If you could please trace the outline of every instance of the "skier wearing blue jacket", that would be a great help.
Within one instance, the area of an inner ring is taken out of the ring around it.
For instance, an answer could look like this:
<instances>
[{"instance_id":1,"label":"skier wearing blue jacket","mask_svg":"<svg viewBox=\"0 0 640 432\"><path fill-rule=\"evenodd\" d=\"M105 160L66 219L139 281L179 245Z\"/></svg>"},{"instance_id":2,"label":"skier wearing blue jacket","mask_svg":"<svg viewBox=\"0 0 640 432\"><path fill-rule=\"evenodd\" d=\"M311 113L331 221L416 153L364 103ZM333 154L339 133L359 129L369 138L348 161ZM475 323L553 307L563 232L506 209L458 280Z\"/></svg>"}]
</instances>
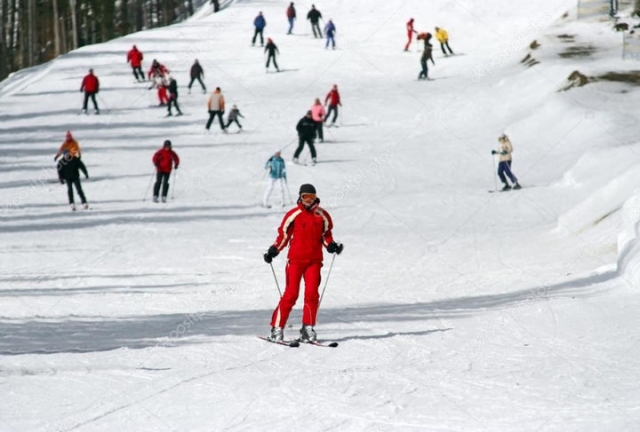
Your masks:
<instances>
[{"instance_id":1,"label":"skier wearing blue jacket","mask_svg":"<svg viewBox=\"0 0 640 432\"><path fill-rule=\"evenodd\" d=\"M260 38L261 46L264 46L263 31L266 26L266 21L261 11L258 15L254 20L254 24L255 30L254 35L252 41L252 46L255 45L256 39L259 34Z\"/></svg>"},{"instance_id":2,"label":"skier wearing blue jacket","mask_svg":"<svg viewBox=\"0 0 640 432\"><path fill-rule=\"evenodd\" d=\"M267 208L271 207L268 202L271 193L276 183L279 184L281 195L281 202L280 204L283 208L286 204L285 199L285 184L287 179L286 174L286 168L284 159L281 156L281 151L277 150L272 157L269 158L265 165L265 169L269 170L269 182L263 198L263 206Z\"/></svg>"},{"instance_id":3,"label":"skier wearing blue jacket","mask_svg":"<svg viewBox=\"0 0 640 432\"><path fill-rule=\"evenodd\" d=\"M335 49L335 38L336 28L332 20L330 18L325 26L324 30L326 37L326 42L325 49L328 48L330 43L332 44L332 49Z\"/></svg>"}]
</instances>

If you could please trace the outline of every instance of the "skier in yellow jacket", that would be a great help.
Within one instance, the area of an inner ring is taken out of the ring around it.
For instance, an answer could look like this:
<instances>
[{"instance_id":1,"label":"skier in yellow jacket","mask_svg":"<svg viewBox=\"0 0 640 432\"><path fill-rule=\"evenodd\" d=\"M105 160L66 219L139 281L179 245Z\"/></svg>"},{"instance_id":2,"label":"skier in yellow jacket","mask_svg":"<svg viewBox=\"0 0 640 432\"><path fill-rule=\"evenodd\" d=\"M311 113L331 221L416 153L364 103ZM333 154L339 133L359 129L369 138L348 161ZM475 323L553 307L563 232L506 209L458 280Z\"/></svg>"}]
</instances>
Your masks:
<instances>
[{"instance_id":1,"label":"skier in yellow jacket","mask_svg":"<svg viewBox=\"0 0 640 432\"><path fill-rule=\"evenodd\" d=\"M443 53L446 56L450 55L449 54L453 55L454 54L452 50L449 45L448 41L449 39L447 31L444 29L439 27L435 27L435 34L436 38L439 42ZM446 52L445 47L448 49L449 53Z\"/></svg>"}]
</instances>

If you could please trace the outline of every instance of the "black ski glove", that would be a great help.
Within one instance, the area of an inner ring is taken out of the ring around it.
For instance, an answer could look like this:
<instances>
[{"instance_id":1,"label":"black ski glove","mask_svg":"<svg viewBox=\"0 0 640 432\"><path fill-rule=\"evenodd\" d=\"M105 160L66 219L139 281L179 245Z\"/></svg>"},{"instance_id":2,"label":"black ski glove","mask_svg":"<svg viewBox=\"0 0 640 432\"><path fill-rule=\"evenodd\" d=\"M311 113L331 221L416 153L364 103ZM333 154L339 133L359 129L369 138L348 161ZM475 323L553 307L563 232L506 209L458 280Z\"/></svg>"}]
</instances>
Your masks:
<instances>
[{"instance_id":1,"label":"black ski glove","mask_svg":"<svg viewBox=\"0 0 640 432\"><path fill-rule=\"evenodd\" d=\"M339 255L342 251L344 246L343 245L342 243L331 242L327 247L327 251L330 253L335 253Z\"/></svg>"},{"instance_id":2,"label":"black ski glove","mask_svg":"<svg viewBox=\"0 0 640 432\"><path fill-rule=\"evenodd\" d=\"M492 150L491 153L493 155L497 154L497 151L496 150Z\"/></svg>"},{"instance_id":3,"label":"black ski glove","mask_svg":"<svg viewBox=\"0 0 640 432\"><path fill-rule=\"evenodd\" d=\"M266 263L271 263L272 261L279 253L276 247L272 245L273 246L270 246L268 250L263 256Z\"/></svg>"}]
</instances>

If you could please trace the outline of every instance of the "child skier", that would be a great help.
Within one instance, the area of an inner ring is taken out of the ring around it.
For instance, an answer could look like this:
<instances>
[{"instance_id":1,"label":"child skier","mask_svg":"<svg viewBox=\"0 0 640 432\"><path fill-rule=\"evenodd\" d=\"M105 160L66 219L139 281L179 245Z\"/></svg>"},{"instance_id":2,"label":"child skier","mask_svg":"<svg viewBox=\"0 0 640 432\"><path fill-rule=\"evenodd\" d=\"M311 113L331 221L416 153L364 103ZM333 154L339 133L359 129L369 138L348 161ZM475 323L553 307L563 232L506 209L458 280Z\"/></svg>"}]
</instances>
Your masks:
<instances>
[{"instance_id":1,"label":"child skier","mask_svg":"<svg viewBox=\"0 0 640 432\"><path fill-rule=\"evenodd\" d=\"M231 111L230 110L227 120L227 124L225 125L225 129L226 131L233 121L237 124L240 130L239 132L242 131L242 125L241 125L238 120L238 116L239 117L245 118L244 117L240 112L236 105L233 105Z\"/></svg>"}]
</instances>

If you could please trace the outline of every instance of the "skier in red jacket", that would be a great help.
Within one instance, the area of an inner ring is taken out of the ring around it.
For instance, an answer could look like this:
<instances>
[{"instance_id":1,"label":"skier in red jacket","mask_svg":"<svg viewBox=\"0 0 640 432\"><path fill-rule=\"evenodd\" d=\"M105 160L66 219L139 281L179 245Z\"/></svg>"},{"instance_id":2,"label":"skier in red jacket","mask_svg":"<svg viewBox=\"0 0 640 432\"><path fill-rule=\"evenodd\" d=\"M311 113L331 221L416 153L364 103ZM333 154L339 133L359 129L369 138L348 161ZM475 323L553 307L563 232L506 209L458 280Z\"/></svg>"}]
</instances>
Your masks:
<instances>
[{"instance_id":1,"label":"skier in red jacket","mask_svg":"<svg viewBox=\"0 0 640 432\"><path fill-rule=\"evenodd\" d=\"M333 116L332 123L328 126L334 126L338 115L338 106L341 106L340 93L339 95L337 84L334 84L331 91L327 95L325 99L325 105L329 105L324 121L326 123L328 119L333 111Z\"/></svg>"},{"instance_id":2,"label":"skier in red jacket","mask_svg":"<svg viewBox=\"0 0 640 432\"><path fill-rule=\"evenodd\" d=\"M132 70L135 77L137 81L144 82L144 73L142 70L141 65L143 58L143 53L139 51L135 45L133 45L132 49L128 52L127 57L127 62L131 64Z\"/></svg>"},{"instance_id":3,"label":"skier in red jacket","mask_svg":"<svg viewBox=\"0 0 640 432\"><path fill-rule=\"evenodd\" d=\"M296 302L299 295L301 278L304 278L305 285L304 292L304 304L300 340L306 342L312 342L316 340L316 334L314 328L316 321L319 304L319 289L323 256L323 246L331 253L341 254L344 245L335 242L332 236L333 222L328 212L319 206L320 201L317 197L315 187L310 184L303 184L300 188L297 206L286 213L278 230L278 235L275 241L264 255L265 262L270 263L289 244L286 269L286 285L284 293L272 315L270 340L275 341L282 341L284 329L291 311Z\"/></svg>"},{"instance_id":4,"label":"skier in red jacket","mask_svg":"<svg viewBox=\"0 0 640 432\"><path fill-rule=\"evenodd\" d=\"M95 95L99 92L99 82L98 78L94 74L93 69L89 69L89 74L84 77L81 86L80 91L85 93L83 105L83 113L87 114L88 101L91 97L95 109L95 113L99 115L99 110L98 105L96 101Z\"/></svg>"},{"instance_id":5,"label":"skier in red jacket","mask_svg":"<svg viewBox=\"0 0 640 432\"><path fill-rule=\"evenodd\" d=\"M152 161L156 167L157 173L157 179L154 188L154 195L153 200L156 204L159 201L160 188L162 184L162 202L166 204L166 199L169 187L169 180L174 164L177 171L180 161L179 157L172 149L172 145L170 140L165 140L162 149L158 150L153 156Z\"/></svg>"},{"instance_id":6,"label":"skier in red jacket","mask_svg":"<svg viewBox=\"0 0 640 432\"><path fill-rule=\"evenodd\" d=\"M169 71L165 66L154 59L150 68L148 72L148 76L149 80L152 80L152 83L148 90L150 90L155 87L157 90L157 94L159 102L159 106L166 106L169 102L169 98L167 92L168 83L167 78Z\"/></svg>"},{"instance_id":7,"label":"skier in red jacket","mask_svg":"<svg viewBox=\"0 0 640 432\"><path fill-rule=\"evenodd\" d=\"M414 19L410 18L406 25L407 33L408 40L405 46L404 51L408 51L411 43L412 41L412 37L414 33L418 33L414 29Z\"/></svg>"}]
</instances>

